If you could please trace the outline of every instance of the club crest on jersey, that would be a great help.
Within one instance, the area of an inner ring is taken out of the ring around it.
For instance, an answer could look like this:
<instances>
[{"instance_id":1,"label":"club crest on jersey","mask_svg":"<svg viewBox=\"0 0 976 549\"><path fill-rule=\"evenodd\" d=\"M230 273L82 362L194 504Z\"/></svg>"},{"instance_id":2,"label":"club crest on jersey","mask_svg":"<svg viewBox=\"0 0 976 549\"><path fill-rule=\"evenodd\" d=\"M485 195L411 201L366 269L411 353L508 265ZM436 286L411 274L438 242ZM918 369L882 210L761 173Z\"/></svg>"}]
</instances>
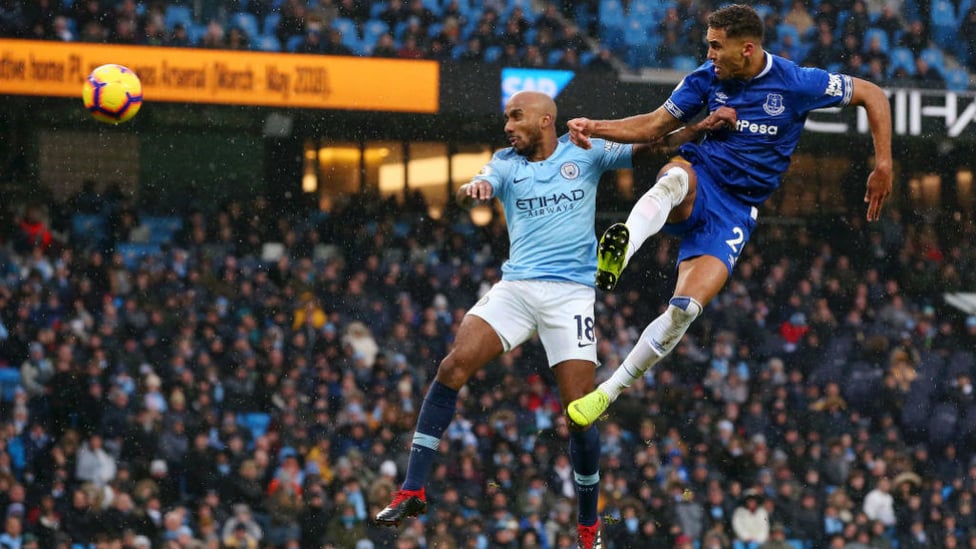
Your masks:
<instances>
[{"instance_id":1,"label":"club crest on jersey","mask_svg":"<svg viewBox=\"0 0 976 549\"><path fill-rule=\"evenodd\" d=\"M783 100L783 96L779 94L771 93L767 95L766 101L763 106L764 111L771 116L777 116L781 114L785 111L785 106Z\"/></svg>"},{"instance_id":2,"label":"club crest on jersey","mask_svg":"<svg viewBox=\"0 0 976 549\"><path fill-rule=\"evenodd\" d=\"M560 168L560 173L565 179L572 180L578 177L580 173L580 170L577 164L573 162L565 162Z\"/></svg>"}]
</instances>

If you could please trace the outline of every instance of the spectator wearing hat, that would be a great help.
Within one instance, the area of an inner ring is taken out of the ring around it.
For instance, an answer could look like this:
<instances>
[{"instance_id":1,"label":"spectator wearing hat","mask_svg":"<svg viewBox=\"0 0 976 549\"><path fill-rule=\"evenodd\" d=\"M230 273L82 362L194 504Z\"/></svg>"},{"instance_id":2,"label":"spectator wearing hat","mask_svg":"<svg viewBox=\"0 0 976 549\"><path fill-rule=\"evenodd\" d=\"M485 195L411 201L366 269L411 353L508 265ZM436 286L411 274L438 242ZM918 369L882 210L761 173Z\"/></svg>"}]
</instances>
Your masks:
<instances>
[{"instance_id":1,"label":"spectator wearing hat","mask_svg":"<svg viewBox=\"0 0 976 549\"><path fill-rule=\"evenodd\" d=\"M221 538L225 544L230 540L237 544L232 547L252 547L251 540L255 541L253 547L256 547L264 537L264 531L255 519L254 515L251 509L247 504L241 503L233 504L232 510L232 514L224 523L221 533ZM245 535L240 534L241 529Z\"/></svg>"},{"instance_id":2,"label":"spectator wearing hat","mask_svg":"<svg viewBox=\"0 0 976 549\"><path fill-rule=\"evenodd\" d=\"M674 549L694 549L694 545L693 538L686 534L681 534L675 538Z\"/></svg>"},{"instance_id":3,"label":"spectator wearing hat","mask_svg":"<svg viewBox=\"0 0 976 549\"><path fill-rule=\"evenodd\" d=\"M261 543L258 540L244 523L235 523L227 535L222 538L223 547L230 549L257 549Z\"/></svg>"},{"instance_id":4,"label":"spectator wearing hat","mask_svg":"<svg viewBox=\"0 0 976 549\"><path fill-rule=\"evenodd\" d=\"M769 531L770 532L768 540L760 545L758 549L793 549L793 547L786 539L786 531L784 525L781 523L777 522L772 524Z\"/></svg>"},{"instance_id":5,"label":"spectator wearing hat","mask_svg":"<svg viewBox=\"0 0 976 549\"><path fill-rule=\"evenodd\" d=\"M747 549L756 549L769 538L769 515L762 503L764 498L758 491L751 489L746 491L742 502L734 511L732 517L732 527L736 540L742 542Z\"/></svg>"}]
</instances>

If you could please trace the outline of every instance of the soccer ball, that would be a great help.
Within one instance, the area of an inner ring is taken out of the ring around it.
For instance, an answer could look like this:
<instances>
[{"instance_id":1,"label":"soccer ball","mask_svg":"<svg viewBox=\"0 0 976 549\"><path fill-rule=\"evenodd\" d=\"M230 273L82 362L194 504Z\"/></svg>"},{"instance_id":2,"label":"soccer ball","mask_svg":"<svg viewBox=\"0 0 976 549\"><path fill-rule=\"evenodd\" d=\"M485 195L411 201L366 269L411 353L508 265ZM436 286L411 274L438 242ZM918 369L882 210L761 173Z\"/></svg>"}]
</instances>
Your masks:
<instances>
[{"instance_id":1,"label":"soccer ball","mask_svg":"<svg viewBox=\"0 0 976 549\"><path fill-rule=\"evenodd\" d=\"M95 119L101 122L112 124L116 124L127 121L134 117L141 107L143 94L141 81L133 71L121 65L113 64L107 64L95 68L86 79L82 91L82 96L85 107Z\"/></svg>"}]
</instances>

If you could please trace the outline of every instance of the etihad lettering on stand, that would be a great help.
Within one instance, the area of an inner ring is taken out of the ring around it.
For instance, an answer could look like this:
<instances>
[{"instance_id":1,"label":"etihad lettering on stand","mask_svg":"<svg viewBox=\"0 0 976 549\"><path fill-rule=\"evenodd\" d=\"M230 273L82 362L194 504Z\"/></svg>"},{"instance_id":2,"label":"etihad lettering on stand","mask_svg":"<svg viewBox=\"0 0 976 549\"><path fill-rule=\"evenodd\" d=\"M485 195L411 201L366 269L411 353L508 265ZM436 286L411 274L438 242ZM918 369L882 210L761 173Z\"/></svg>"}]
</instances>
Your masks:
<instances>
[{"instance_id":1,"label":"etihad lettering on stand","mask_svg":"<svg viewBox=\"0 0 976 549\"><path fill-rule=\"evenodd\" d=\"M905 89L885 89L891 102L893 131L895 135L936 137L941 136L953 138L963 136L976 137L976 94L952 92L940 90ZM844 134L854 131L864 134L869 133L869 127L866 111L862 109L856 109L856 118L844 113L852 109L829 108L811 112L804 129L818 133Z\"/></svg>"}]
</instances>

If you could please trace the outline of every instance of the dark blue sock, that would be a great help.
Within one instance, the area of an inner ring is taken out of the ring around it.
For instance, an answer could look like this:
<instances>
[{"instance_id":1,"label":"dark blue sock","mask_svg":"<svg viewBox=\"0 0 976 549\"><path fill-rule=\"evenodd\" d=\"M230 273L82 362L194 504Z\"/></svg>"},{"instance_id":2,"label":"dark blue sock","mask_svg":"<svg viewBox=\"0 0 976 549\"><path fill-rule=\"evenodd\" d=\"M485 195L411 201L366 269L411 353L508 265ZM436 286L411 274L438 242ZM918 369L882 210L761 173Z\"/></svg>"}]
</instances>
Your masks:
<instances>
[{"instance_id":1,"label":"dark blue sock","mask_svg":"<svg viewBox=\"0 0 976 549\"><path fill-rule=\"evenodd\" d=\"M403 490L418 490L424 486L437 453L441 437L453 419L457 402L458 392L434 380L425 398L418 417L417 427L414 436L405 479L402 486Z\"/></svg>"},{"instance_id":2,"label":"dark blue sock","mask_svg":"<svg viewBox=\"0 0 976 549\"><path fill-rule=\"evenodd\" d=\"M599 431L592 426L584 431L572 430L570 438L570 456L573 467L578 500L578 523L585 525L591 525L597 522L599 490L599 466L601 449Z\"/></svg>"}]
</instances>

